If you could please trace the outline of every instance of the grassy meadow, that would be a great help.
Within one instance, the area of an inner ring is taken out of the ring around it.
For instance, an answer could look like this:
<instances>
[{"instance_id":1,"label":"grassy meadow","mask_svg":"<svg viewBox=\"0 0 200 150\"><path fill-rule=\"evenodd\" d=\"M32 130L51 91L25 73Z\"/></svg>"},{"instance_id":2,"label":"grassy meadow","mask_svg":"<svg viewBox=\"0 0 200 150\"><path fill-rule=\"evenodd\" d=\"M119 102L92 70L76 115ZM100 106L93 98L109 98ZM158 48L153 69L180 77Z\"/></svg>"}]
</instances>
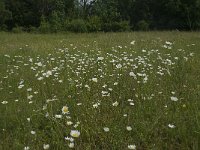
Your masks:
<instances>
[{"instance_id":1,"label":"grassy meadow","mask_svg":"<svg viewBox=\"0 0 200 150\"><path fill-rule=\"evenodd\" d=\"M0 32L0 150L39 150L43 149L60 150L72 149L81 150L124 150L128 149L147 150L200 150L200 32L144 32L122 33L64 34L30 34L26 33L16 34Z\"/></svg>"}]
</instances>

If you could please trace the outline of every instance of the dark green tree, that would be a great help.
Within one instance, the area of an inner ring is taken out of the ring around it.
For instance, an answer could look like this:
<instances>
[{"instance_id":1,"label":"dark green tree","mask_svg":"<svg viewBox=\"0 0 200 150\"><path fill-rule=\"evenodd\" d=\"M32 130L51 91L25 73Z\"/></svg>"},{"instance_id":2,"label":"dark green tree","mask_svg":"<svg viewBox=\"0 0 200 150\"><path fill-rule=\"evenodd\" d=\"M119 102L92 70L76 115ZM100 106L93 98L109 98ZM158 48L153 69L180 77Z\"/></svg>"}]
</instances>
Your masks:
<instances>
[{"instance_id":1,"label":"dark green tree","mask_svg":"<svg viewBox=\"0 0 200 150\"><path fill-rule=\"evenodd\" d=\"M12 18L12 13L8 10L5 8L5 2L2 0L0 0L0 29L5 30L6 30L7 26L5 25L6 21L13 19Z\"/></svg>"}]
</instances>

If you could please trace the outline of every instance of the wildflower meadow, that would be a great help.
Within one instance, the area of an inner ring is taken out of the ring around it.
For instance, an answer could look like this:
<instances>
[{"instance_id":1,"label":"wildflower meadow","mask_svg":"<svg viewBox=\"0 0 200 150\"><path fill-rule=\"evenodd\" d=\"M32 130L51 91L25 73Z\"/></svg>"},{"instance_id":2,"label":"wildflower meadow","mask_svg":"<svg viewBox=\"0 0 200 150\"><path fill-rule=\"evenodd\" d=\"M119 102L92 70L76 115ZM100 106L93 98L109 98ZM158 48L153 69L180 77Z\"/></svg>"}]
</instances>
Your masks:
<instances>
[{"instance_id":1,"label":"wildflower meadow","mask_svg":"<svg viewBox=\"0 0 200 150\"><path fill-rule=\"evenodd\" d=\"M44 149L57 150L75 149L78 150L124 150L129 149L136 150L187 150L191 149L196 150L200 149L200 32L175 32L146 32L114 33L52 34L35 34L25 33L17 34L0 32L0 150L40 150Z\"/></svg>"}]
</instances>

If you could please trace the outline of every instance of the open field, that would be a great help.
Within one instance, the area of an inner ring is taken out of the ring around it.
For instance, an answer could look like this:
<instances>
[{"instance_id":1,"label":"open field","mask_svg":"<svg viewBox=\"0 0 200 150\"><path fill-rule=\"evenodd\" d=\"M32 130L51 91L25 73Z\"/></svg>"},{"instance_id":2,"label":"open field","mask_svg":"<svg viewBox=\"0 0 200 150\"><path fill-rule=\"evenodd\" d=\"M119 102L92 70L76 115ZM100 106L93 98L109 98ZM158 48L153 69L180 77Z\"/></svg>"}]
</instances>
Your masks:
<instances>
[{"instance_id":1,"label":"open field","mask_svg":"<svg viewBox=\"0 0 200 150\"><path fill-rule=\"evenodd\" d=\"M61 150L73 148L79 150L124 150L128 149L149 150L162 150L160 149L173 150L177 149L184 150L192 149L196 150L200 149L200 32L145 32L123 33L111 33L105 34L101 33L87 34L53 34L49 35L29 34L14 34L0 32L0 39L0 150L39 150L44 149Z\"/></svg>"}]
</instances>

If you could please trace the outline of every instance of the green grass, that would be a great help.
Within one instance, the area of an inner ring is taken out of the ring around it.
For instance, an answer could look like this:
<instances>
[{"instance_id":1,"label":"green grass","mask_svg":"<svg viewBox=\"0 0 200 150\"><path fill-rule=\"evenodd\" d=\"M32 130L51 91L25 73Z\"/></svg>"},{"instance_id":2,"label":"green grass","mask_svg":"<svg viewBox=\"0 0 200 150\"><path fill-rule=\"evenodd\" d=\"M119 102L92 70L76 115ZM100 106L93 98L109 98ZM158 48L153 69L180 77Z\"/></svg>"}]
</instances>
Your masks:
<instances>
[{"instance_id":1,"label":"green grass","mask_svg":"<svg viewBox=\"0 0 200 150\"><path fill-rule=\"evenodd\" d=\"M200 32L144 32L122 33L66 34L52 34L48 35L32 34L15 34L0 32L0 96L1 100L0 107L0 149L5 150L20 150L27 146L31 149L38 150L43 149L43 144L49 144L51 150L60 150L69 149L69 145L70 141L64 139L70 136L70 130L78 130L80 134L79 138L74 138L74 148L78 150L123 150L128 149L128 145L135 145L137 149L158 150L163 149L172 150L176 149L185 150L191 149L196 150L200 149ZM63 106L68 106L69 114L62 114L62 110ZM171 49L164 48L163 45L167 45L166 41L172 42ZM179 101L172 101L170 97L176 97ZM131 126L132 130L127 132L126 126ZM104 127L109 127L109 132L104 132ZM61 119L55 118L55 115L62 115ZM70 121L74 123L71 126L66 124ZM136 77L130 76L130 72L134 73ZM92 81L93 78L97 78L97 82ZM136 41L134 45L130 44L132 41ZM7 101L7 104L3 104L2 101ZM112 105L117 102L117 106ZM30 122L26 119L30 117ZM30 133L35 130L35 134ZM130 103L134 103L133 107Z\"/></svg>"}]
</instances>

